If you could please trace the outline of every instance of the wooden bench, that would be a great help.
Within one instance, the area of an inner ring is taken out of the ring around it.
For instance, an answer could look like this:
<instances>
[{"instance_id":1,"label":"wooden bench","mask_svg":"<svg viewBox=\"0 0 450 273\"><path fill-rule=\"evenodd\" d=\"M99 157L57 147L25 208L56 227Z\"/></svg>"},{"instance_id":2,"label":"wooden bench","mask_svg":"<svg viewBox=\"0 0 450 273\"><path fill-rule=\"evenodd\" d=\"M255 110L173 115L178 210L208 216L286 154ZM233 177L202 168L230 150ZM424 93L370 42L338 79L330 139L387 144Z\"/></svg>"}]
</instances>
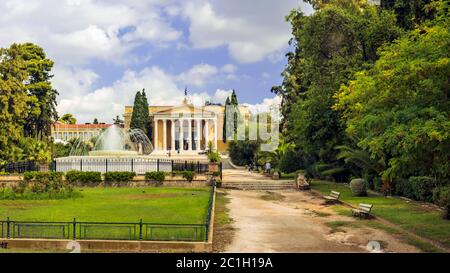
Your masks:
<instances>
[{"instance_id":1,"label":"wooden bench","mask_svg":"<svg viewBox=\"0 0 450 273\"><path fill-rule=\"evenodd\" d=\"M372 210L373 206L372 204L366 204L360 203L358 209L352 209L353 216L363 218L369 218L370 216L371 208Z\"/></svg>"},{"instance_id":2,"label":"wooden bench","mask_svg":"<svg viewBox=\"0 0 450 273\"><path fill-rule=\"evenodd\" d=\"M324 197L326 201L326 203L335 203L339 201L340 193L341 192L331 191L330 195L324 196Z\"/></svg>"}]
</instances>

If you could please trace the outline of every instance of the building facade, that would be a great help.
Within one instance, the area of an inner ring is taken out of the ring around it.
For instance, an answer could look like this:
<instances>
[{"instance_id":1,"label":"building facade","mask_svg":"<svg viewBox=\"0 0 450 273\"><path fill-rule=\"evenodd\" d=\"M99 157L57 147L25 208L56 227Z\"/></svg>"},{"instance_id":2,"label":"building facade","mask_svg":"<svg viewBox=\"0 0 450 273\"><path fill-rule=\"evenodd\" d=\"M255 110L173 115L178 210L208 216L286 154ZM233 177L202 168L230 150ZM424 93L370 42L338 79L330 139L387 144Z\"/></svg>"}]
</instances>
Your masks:
<instances>
[{"instance_id":1,"label":"building facade","mask_svg":"<svg viewBox=\"0 0 450 273\"><path fill-rule=\"evenodd\" d=\"M208 143L211 141L215 149L222 153L226 151L229 144L223 141L223 131L225 111L225 107L218 105L210 105L198 107L191 104L185 99L181 105L177 106L149 106L149 113L152 124L153 132L152 141L154 154L166 154L170 151L173 154L177 153L184 154L197 154L205 151L208 147ZM133 110L133 106L126 106L124 117L125 129L129 129ZM247 107L243 106L239 106L239 110L244 124L248 124L249 116L249 111Z\"/></svg>"},{"instance_id":2,"label":"building facade","mask_svg":"<svg viewBox=\"0 0 450 273\"><path fill-rule=\"evenodd\" d=\"M66 142L78 138L84 141L88 141L97 136L102 132L102 130L106 129L112 125L110 124L65 124L60 122L56 122L52 127L51 132L53 138L55 142Z\"/></svg>"}]
</instances>

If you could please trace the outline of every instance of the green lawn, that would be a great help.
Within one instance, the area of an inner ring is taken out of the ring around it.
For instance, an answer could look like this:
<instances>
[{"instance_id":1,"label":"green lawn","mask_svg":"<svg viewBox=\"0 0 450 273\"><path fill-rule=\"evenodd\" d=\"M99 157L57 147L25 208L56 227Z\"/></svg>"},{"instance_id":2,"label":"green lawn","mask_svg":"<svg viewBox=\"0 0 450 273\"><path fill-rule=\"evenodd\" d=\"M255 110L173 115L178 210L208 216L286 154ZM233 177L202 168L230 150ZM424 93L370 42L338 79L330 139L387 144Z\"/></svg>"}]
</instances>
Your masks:
<instances>
[{"instance_id":1,"label":"green lawn","mask_svg":"<svg viewBox=\"0 0 450 273\"><path fill-rule=\"evenodd\" d=\"M209 188L198 188L194 189L180 188L82 188L83 197L74 199L56 200L0 200L0 219L5 221L8 216L11 220L34 221L72 221L74 217L79 221L114 222L139 222L140 218L145 222L153 223L186 224L200 224L204 223L207 211L209 196Z\"/></svg>"},{"instance_id":2,"label":"green lawn","mask_svg":"<svg viewBox=\"0 0 450 273\"><path fill-rule=\"evenodd\" d=\"M385 198L387 197L371 194L366 197L353 197L348 185L339 184L325 181L312 180L312 188L317 190L324 194L328 194L333 190L341 192L341 200L352 204L356 206L360 203L366 203L374 205L372 212L376 216L383 218L397 225L418 235L437 241L450 248L450 221L442 219L438 212L428 210L416 204L407 202L399 198Z\"/></svg>"}]
</instances>

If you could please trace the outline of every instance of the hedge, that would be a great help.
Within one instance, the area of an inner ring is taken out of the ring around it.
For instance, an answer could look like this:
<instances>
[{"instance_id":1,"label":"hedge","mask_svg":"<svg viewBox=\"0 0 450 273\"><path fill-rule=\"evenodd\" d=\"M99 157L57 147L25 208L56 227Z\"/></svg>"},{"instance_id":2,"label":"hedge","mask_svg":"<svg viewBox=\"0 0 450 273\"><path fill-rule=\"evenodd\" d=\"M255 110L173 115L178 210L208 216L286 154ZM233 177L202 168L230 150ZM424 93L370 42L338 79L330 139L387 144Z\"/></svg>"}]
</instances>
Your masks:
<instances>
[{"instance_id":1,"label":"hedge","mask_svg":"<svg viewBox=\"0 0 450 273\"><path fill-rule=\"evenodd\" d=\"M101 183L102 181L101 173L99 172L83 172L79 171L74 170L67 172L65 176L67 181L72 184L77 183Z\"/></svg>"},{"instance_id":2,"label":"hedge","mask_svg":"<svg viewBox=\"0 0 450 273\"><path fill-rule=\"evenodd\" d=\"M108 172L104 174L105 183L118 182L127 182L132 180L136 175L136 173L134 172Z\"/></svg>"},{"instance_id":3,"label":"hedge","mask_svg":"<svg viewBox=\"0 0 450 273\"><path fill-rule=\"evenodd\" d=\"M154 181L163 182L165 180L165 176L168 174L166 172L158 171L156 172L146 172L145 174L145 178L146 180L150 180Z\"/></svg>"}]
</instances>

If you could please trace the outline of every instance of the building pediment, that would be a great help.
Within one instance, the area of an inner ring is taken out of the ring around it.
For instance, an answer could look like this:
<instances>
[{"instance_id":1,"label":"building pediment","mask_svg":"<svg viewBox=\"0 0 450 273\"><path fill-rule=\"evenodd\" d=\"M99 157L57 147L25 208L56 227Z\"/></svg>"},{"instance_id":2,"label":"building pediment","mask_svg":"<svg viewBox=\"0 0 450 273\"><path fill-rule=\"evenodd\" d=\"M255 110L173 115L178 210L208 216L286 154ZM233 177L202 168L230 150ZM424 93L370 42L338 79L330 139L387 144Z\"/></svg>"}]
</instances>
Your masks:
<instances>
[{"instance_id":1,"label":"building pediment","mask_svg":"<svg viewBox=\"0 0 450 273\"><path fill-rule=\"evenodd\" d=\"M164 116L171 115L178 116L182 114L185 115L190 115L194 114L197 115L214 116L215 114L214 112L210 111L206 111L204 108L196 107L192 105L185 104L185 105L178 106L167 109L162 110L154 113L155 116Z\"/></svg>"}]
</instances>

